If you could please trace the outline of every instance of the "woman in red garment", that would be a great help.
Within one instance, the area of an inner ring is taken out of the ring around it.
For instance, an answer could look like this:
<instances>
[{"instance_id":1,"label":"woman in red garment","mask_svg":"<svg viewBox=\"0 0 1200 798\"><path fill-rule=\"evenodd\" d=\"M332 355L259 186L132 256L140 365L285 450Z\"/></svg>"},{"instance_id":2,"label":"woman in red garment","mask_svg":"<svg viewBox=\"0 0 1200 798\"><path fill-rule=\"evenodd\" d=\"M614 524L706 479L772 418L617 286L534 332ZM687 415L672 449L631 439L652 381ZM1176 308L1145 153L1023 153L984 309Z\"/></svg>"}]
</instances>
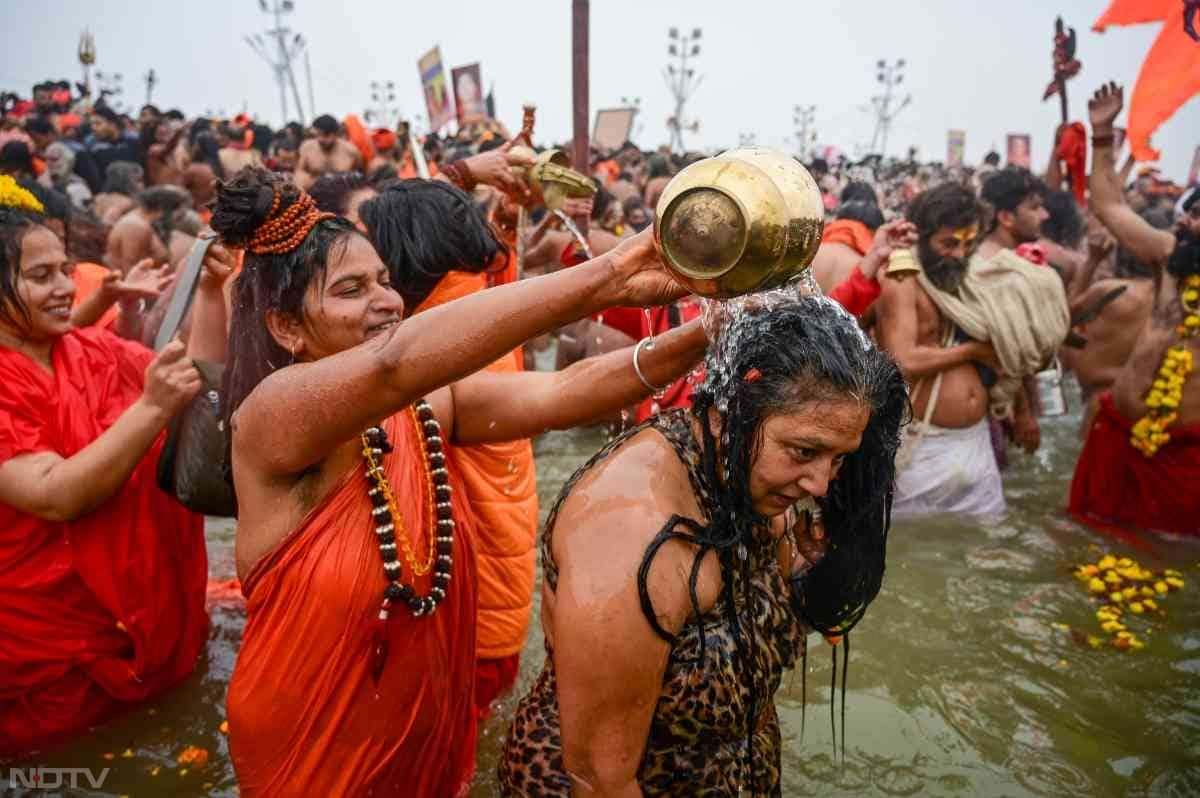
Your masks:
<instances>
[{"instance_id":1,"label":"woman in red garment","mask_svg":"<svg viewBox=\"0 0 1200 798\"><path fill-rule=\"evenodd\" d=\"M175 685L191 672L208 635L205 602L206 564L202 520L156 487L155 472L167 422L200 388L200 378L178 342L159 355L99 328L73 329L70 320L75 287L63 244L33 213L0 206L0 630L0 759L45 749Z\"/></svg>"},{"instance_id":2,"label":"woman in red garment","mask_svg":"<svg viewBox=\"0 0 1200 798\"><path fill-rule=\"evenodd\" d=\"M707 344L697 325L662 336L635 366L631 349L613 353L572 374L476 372L534 336L610 306L668 302L683 293L662 271L649 236L636 237L602 258L565 272L484 291L404 319L404 301L389 285L388 268L351 222L318 211L308 194L266 170L246 169L220 190L212 225L227 243L248 249L235 287L224 395L239 508L236 555L247 603L247 623L228 698L231 750L242 796L339 795L455 796L466 791L474 767L475 533L451 452L454 445L521 439L551 428L574 426L645 396L645 382L663 383L690 368ZM483 162L471 166L472 176L485 181Z\"/></svg>"}]
</instances>

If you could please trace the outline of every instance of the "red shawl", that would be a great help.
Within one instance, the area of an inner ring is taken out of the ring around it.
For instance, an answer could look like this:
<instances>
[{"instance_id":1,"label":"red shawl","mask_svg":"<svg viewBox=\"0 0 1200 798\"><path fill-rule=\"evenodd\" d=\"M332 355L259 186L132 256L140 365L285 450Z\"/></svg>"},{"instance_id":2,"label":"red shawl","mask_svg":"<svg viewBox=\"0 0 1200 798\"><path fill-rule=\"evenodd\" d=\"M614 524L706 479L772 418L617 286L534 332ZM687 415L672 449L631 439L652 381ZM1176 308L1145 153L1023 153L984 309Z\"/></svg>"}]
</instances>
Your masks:
<instances>
[{"instance_id":1,"label":"red shawl","mask_svg":"<svg viewBox=\"0 0 1200 798\"><path fill-rule=\"evenodd\" d=\"M1129 443L1131 423L1116 410L1110 394L1100 396L1100 406L1078 461L1071 487L1069 511L1077 520L1104 531L1136 529L1200 535L1200 494L1195 487L1200 484L1200 425L1168 428L1171 438L1152 458L1146 458Z\"/></svg>"},{"instance_id":2,"label":"red shawl","mask_svg":"<svg viewBox=\"0 0 1200 798\"><path fill-rule=\"evenodd\" d=\"M132 705L169 688L190 674L208 636L204 604L207 569L202 517L188 511L156 487L156 466L164 438L160 436L122 489L99 508L72 522L46 522L0 502L0 710L0 754L43 748L80 733ZM52 352L53 376L22 354L0 348L0 462L31 452L52 451L68 459L99 438L143 392L143 371L152 358L151 351L95 327L69 333L56 342Z\"/></svg>"}]
</instances>

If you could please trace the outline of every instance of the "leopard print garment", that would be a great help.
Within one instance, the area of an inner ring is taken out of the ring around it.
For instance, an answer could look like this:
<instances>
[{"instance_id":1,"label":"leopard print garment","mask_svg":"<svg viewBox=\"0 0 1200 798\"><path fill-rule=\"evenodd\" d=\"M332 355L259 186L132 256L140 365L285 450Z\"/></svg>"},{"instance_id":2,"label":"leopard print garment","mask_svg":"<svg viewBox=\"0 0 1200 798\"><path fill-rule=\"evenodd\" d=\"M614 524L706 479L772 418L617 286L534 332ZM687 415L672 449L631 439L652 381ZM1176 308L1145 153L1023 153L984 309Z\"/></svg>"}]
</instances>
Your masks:
<instances>
[{"instance_id":1,"label":"leopard print garment","mask_svg":"<svg viewBox=\"0 0 1200 798\"><path fill-rule=\"evenodd\" d=\"M689 621L674 639L637 780L646 796L780 796L780 731L773 701L783 670L792 667L804 643L804 634L787 600L790 588L777 562L775 541L765 536L747 551L751 566L750 596L738 609L744 634L752 626L754 635L747 635L756 672L762 675L754 692L757 719L752 752L747 751L746 711L752 690L739 665L736 643L724 613L724 596L698 621ZM571 785L563 766L553 654L547 642L545 664L530 693L519 703L498 769L503 796L571 796ZM711 517L712 497L700 465L700 448L692 433L689 413L683 409L660 415L622 435L599 452L565 484L548 519L541 542L541 557L548 588L555 590L558 576L550 546L558 509L581 476L634 434L651 425L670 442L687 469L706 522Z\"/></svg>"}]
</instances>

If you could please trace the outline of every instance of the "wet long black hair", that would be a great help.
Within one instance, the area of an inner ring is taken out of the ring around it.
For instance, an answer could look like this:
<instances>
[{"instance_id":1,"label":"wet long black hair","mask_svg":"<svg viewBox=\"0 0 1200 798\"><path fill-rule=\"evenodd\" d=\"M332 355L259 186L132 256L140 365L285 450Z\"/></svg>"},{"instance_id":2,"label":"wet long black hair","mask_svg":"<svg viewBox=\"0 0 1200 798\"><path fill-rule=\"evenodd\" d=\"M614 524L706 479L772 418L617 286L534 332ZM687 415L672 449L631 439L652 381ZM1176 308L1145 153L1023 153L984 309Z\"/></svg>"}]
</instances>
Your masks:
<instances>
[{"instance_id":1,"label":"wet long black hair","mask_svg":"<svg viewBox=\"0 0 1200 798\"><path fill-rule=\"evenodd\" d=\"M278 254L258 254L246 251L241 272L233 284L227 363L222 382L222 415L228 448L232 440L232 417L240 405L261 381L276 370L290 364L293 356L275 340L265 324L268 310L296 318L302 317L305 294L313 280L324 281L328 261L343 251L350 236L362 235L349 221L336 216L318 222L294 251ZM281 197L278 213L282 213L301 197L302 191L286 178L262 168L244 167L230 182L218 184L211 225L224 243L237 248L245 247L254 233L267 219L276 190Z\"/></svg>"},{"instance_id":2,"label":"wet long black hair","mask_svg":"<svg viewBox=\"0 0 1200 798\"><path fill-rule=\"evenodd\" d=\"M44 225L44 219L40 214L8 206L0 206L0 317L18 329L30 323L30 313L18 294L17 285L20 273L21 249L24 238L32 229ZM15 316L14 312L21 315L21 320Z\"/></svg>"},{"instance_id":3,"label":"wet long black hair","mask_svg":"<svg viewBox=\"0 0 1200 798\"><path fill-rule=\"evenodd\" d=\"M501 253L508 251L467 193L445 182L412 179L395 182L359 207L359 215L367 230L368 238L388 268L391 282L404 299L406 315L413 313L449 271L480 273L489 269Z\"/></svg>"},{"instance_id":4,"label":"wet long black hair","mask_svg":"<svg viewBox=\"0 0 1200 798\"><path fill-rule=\"evenodd\" d=\"M665 540L684 538L698 546L690 584L694 614L701 617L694 587L701 559L710 551L716 553L722 573L723 609L737 646L739 664L753 685L765 675L755 672L753 628L743 630L736 610L750 598L751 562L743 554L759 536L768 534L768 519L754 509L750 491L751 468L762 444L762 425L773 415L794 411L806 403L849 400L863 403L871 412L858 450L846 457L838 475L818 504L822 508L828 546L825 556L802 577L792 578L791 606L803 622L819 633L842 636L848 653L848 636L881 589L901 427L910 417L909 395L896 361L869 342L853 319L832 300L813 296L761 313L747 314L732 321L709 350L706 379L694 390L692 411L701 429L702 470L714 497L708 525L689 524L685 535L668 525L648 548L638 578L644 613L657 632L664 634L653 613L644 584L650 561ZM751 739L758 711L752 688L745 726ZM711 422L712 410L721 423L716 430Z\"/></svg>"}]
</instances>

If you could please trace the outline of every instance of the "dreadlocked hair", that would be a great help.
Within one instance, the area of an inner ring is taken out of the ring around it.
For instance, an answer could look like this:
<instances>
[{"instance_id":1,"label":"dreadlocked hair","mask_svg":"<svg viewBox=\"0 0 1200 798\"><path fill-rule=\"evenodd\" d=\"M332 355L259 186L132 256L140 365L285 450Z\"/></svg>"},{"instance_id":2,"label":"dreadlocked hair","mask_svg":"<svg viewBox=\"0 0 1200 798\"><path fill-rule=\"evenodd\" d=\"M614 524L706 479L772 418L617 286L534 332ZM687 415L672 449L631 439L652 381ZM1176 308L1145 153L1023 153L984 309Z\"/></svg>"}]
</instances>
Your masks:
<instances>
[{"instance_id":1,"label":"dreadlocked hair","mask_svg":"<svg viewBox=\"0 0 1200 798\"><path fill-rule=\"evenodd\" d=\"M890 356L870 344L849 314L825 297L810 297L763 312L745 314L732 320L708 352L706 380L694 390L692 411L701 430L701 468L715 498L708 525L688 524L688 535L665 529L648 549L638 576L643 612L661 635L644 587L650 560L665 539L685 537L698 546L690 581L693 611L700 618L694 587L701 559L712 550L721 565L723 609L735 641L739 664L754 685L762 676L755 669L753 628L743 630L736 608L748 601L751 569L745 550L760 536L769 534L768 519L754 508L750 490L752 467L762 443L762 427L769 418L812 403L857 401L871 412L858 450L847 456L824 497L815 497L823 512L828 547L825 556L802 577L793 577L791 604L800 619L817 632L844 637L858 623L882 586L900 427L911 413L902 373ZM748 750L753 761L752 737L758 711L753 689L747 709ZM715 431L710 417L714 412L721 425Z\"/></svg>"},{"instance_id":2,"label":"dreadlocked hair","mask_svg":"<svg viewBox=\"0 0 1200 798\"><path fill-rule=\"evenodd\" d=\"M323 285L329 261L343 253L350 236L361 235L349 221L338 217L319 220L295 249L274 255L245 251L242 270L233 285L228 356L221 389L222 413L228 453L232 443L232 418L243 401L265 377L290 363L293 357L273 337L265 324L268 311L296 318L303 316L305 295L315 279ZM277 191L281 197L276 213L283 213L303 196L303 192L286 178L261 168L245 167L230 181L218 184L211 225L225 244L235 248L245 248L258 228L266 222Z\"/></svg>"},{"instance_id":3,"label":"dreadlocked hair","mask_svg":"<svg viewBox=\"0 0 1200 798\"><path fill-rule=\"evenodd\" d=\"M404 299L406 314L412 314L449 271L478 273L490 270L498 256L508 251L467 193L445 182L411 179L396 182L360 206L359 215L367 230L368 238L388 268L392 284Z\"/></svg>"},{"instance_id":4,"label":"dreadlocked hair","mask_svg":"<svg viewBox=\"0 0 1200 798\"><path fill-rule=\"evenodd\" d=\"M0 318L15 327L20 328L30 324L30 315L17 290L17 282L20 274L21 250L24 237L34 228L44 226L44 217L37 212L20 207L0 204Z\"/></svg>"}]
</instances>

